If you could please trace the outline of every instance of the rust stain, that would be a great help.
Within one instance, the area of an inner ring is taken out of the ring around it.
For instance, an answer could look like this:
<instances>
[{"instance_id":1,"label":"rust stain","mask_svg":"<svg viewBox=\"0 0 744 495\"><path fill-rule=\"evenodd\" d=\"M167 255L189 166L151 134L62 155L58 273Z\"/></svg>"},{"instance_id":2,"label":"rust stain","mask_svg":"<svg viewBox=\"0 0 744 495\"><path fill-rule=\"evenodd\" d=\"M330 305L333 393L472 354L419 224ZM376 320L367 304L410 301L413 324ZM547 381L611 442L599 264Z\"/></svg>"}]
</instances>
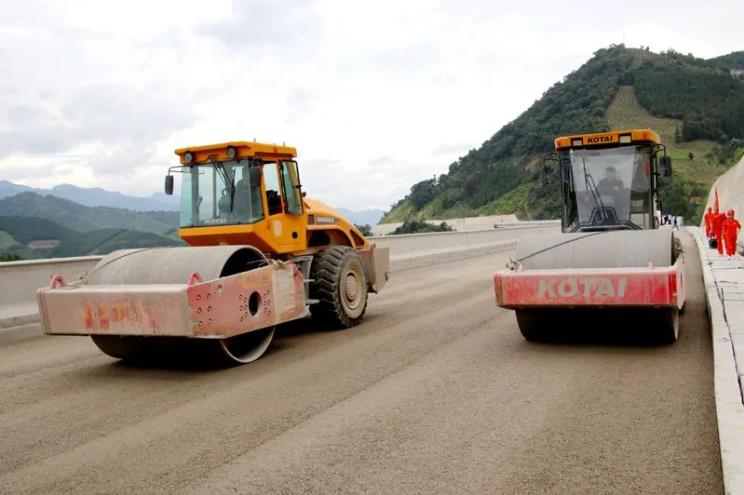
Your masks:
<instances>
[{"instance_id":1,"label":"rust stain","mask_svg":"<svg viewBox=\"0 0 744 495\"><path fill-rule=\"evenodd\" d=\"M95 324L93 312L90 307L86 305L84 309L84 322L86 330L92 330L95 328Z\"/></svg>"},{"instance_id":2,"label":"rust stain","mask_svg":"<svg viewBox=\"0 0 744 495\"><path fill-rule=\"evenodd\" d=\"M104 305L99 305L97 309L98 309L98 319L99 327L103 330L108 330L110 327L110 321L108 316L108 312Z\"/></svg>"}]
</instances>

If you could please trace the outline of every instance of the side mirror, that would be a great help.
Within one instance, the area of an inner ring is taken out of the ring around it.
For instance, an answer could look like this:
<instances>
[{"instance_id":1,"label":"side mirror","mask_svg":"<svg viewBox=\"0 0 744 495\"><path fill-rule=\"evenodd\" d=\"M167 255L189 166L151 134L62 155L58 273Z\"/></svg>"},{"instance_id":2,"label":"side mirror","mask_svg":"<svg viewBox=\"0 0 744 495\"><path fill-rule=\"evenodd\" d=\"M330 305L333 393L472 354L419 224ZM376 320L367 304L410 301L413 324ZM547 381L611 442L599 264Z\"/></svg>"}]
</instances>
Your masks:
<instances>
[{"instance_id":1,"label":"side mirror","mask_svg":"<svg viewBox=\"0 0 744 495\"><path fill-rule=\"evenodd\" d=\"M173 195L174 183L174 176L169 174L165 176L165 194L169 195Z\"/></svg>"},{"instance_id":2,"label":"side mirror","mask_svg":"<svg viewBox=\"0 0 744 495\"><path fill-rule=\"evenodd\" d=\"M550 165L550 163L558 163L558 155L554 152L543 155L543 168L541 176L542 181L542 185L549 185L551 181L550 182L550 177L553 173L553 169Z\"/></svg>"},{"instance_id":3,"label":"side mirror","mask_svg":"<svg viewBox=\"0 0 744 495\"><path fill-rule=\"evenodd\" d=\"M662 156L660 160L660 172L661 176L666 177L672 177L673 172L672 167L672 162L671 157L667 156Z\"/></svg>"}]
</instances>

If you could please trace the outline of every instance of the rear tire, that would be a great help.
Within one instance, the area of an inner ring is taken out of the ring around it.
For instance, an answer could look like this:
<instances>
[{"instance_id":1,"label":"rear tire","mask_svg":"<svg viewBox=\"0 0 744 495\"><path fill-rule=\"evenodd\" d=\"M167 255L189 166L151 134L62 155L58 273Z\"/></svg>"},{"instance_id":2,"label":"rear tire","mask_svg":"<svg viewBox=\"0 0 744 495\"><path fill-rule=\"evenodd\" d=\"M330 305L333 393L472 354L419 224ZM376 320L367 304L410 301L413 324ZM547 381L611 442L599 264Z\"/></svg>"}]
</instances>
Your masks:
<instances>
[{"instance_id":1,"label":"rear tire","mask_svg":"<svg viewBox=\"0 0 744 495\"><path fill-rule=\"evenodd\" d=\"M331 246L313 257L310 277L313 281L310 286L310 298L319 301L310 307L313 317L335 328L348 328L358 325L362 320L366 309L368 296L367 289L367 281L363 263L359 255L353 248L346 246Z\"/></svg>"},{"instance_id":2,"label":"rear tire","mask_svg":"<svg viewBox=\"0 0 744 495\"><path fill-rule=\"evenodd\" d=\"M545 325L541 324L546 320L539 317L539 313L535 311L525 310L515 310L517 322L521 333L526 340L532 342L546 341Z\"/></svg>"},{"instance_id":3,"label":"rear tire","mask_svg":"<svg viewBox=\"0 0 744 495\"><path fill-rule=\"evenodd\" d=\"M672 344L677 342L679 333L679 310L675 308L673 309L669 309L659 310L658 320L659 338L659 342L663 344Z\"/></svg>"}]
</instances>

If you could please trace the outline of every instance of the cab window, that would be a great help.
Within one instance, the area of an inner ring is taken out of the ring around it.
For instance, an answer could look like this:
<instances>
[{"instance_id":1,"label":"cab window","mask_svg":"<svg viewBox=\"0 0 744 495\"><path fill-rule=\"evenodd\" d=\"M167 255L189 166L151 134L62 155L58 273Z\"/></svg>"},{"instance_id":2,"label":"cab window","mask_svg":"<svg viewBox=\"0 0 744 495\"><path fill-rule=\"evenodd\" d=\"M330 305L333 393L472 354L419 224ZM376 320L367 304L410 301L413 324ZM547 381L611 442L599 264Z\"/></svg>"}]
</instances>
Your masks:
<instances>
[{"instance_id":1,"label":"cab window","mask_svg":"<svg viewBox=\"0 0 744 495\"><path fill-rule=\"evenodd\" d=\"M282 198L280 182L276 163L271 162L264 164L264 169L263 171L267 206L269 215L277 214L282 212Z\"/></svg>"},{"instance_id":2,"label":"cab window","mask_svg":"<svg viewBox=\"0 0 744 495\"><path fill-rule=\"evenodd\" d=\"M282 180L284 188L284 192L286 201L286 212L290 214L302 215L302 206L300 189L299 176L296 162L292 161L284 161L281 166L282 176Z\"/></svg>"}]
</instances>

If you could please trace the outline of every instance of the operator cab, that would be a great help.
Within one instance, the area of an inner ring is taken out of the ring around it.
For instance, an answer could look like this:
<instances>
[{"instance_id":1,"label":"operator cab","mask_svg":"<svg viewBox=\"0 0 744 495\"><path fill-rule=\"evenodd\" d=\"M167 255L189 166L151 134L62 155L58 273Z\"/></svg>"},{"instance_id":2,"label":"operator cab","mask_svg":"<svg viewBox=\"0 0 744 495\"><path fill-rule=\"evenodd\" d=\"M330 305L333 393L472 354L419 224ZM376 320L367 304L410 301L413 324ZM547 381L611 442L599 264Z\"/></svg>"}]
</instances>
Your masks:
<instances>
[{"instance_id":1,"label":"operator cab","mask_svg":"<svg viewBox=\"0 0 744 495\"><path fill-rule=\"evenodd\" d=\"M244 243L255 245L266 252L282 253L298 250L304 247L306 239L306 214L303 202L295 149L291 147L249 142L230 142L219 144L179 149L174 152L180 157L181 166L170 168L165 184L166 194L173 194L173 172L182 174L181 186L180 235L190 245L204 245ZM207 228L223 226L232 228L217 230Z\"/></svg>"},{"instance_id":2,"label":"operator cab","mask_svg":"<svg viewBox=\"0 0 744 495\"><path fill-rule=\"evenodd\" d=\"M559 170L562 206L562 232L582 232L633 229L652 229L658 227L655 212L659 209L658 198L659 175L671 177L671 162L658 134L648 129L558 137L555 141L556 153L546 157L545 171L549 173L548 161L557 161Z\"/></svg>"}]
</instances>

